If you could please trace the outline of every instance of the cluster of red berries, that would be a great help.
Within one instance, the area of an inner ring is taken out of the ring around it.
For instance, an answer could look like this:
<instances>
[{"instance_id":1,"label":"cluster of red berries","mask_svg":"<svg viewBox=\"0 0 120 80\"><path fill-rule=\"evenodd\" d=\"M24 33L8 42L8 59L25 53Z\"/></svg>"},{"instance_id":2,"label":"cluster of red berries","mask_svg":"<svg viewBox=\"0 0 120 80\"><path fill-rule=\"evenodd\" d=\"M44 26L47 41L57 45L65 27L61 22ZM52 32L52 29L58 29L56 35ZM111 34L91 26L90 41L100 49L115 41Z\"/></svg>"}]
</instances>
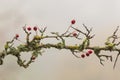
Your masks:
<instances>
[{"instance_id":1,"label":"cluster of red berries","mask_svg":"<svg viewBox=\"0 0 120 80\"><path fill-rule=\"evenodd\" d=\"M32 28L34 29L32 30L37 31L38 28L36 26ZM27 26L27 30L30 31L33 29L29 26L28 28Z\"/></svg>"},{"instance_id":2,"label":"cluster of red berries","mask_svg":"<svg viewBox=\"0 0 120 80\"><path fill-rule=\"evenodd\" d=\"M90 50L88 51L84 54L81 54L81 58L85 58L87 55L87 57L91 55L90 54L94 53L92 52L94 51ZM78 34L76 32L73 32L72 34L75 38ZM71 23L72 25L76 23L77 22L73 19L72 21L71 19Z\"/></svg>"},{"instance_id":3,"label":"cluster of red berries","mask_svg":"<svg viewBox=\"0 0 120 80\"><path fill-rule=\"evenodd\" d=\"M87 57L91 55L90 54L94 53L92 52L94 51L90 50L88 51L84 54L81 54L81 58L85 58L87 55Z\"/></svg>"},{"instance_id":4,"label":"cluster of red berries","mask_svg":"<svg viewBox=\"0 0 120 80\"><path fill-rule=\"evenodd\" d=\"M16 34L15 37L16 41L19 37L19 34ZM32 28L34 29L32 30L37 31L38 28L36 26ZM27 26L27 30L30 31L33 29L29 26L28 28Z\"/></svg>"}]
</instances>

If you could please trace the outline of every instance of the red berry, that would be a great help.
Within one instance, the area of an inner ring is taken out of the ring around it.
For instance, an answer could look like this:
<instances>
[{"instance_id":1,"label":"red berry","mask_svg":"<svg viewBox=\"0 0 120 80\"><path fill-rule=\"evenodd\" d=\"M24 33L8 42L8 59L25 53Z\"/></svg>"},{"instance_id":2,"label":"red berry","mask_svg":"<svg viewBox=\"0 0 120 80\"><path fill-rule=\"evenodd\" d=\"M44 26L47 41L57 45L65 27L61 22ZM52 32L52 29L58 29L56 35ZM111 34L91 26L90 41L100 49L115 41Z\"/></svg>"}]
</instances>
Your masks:
<instances>
[{"instance_id":1,"label":"red berry","mask_svg":"<svg viewBox=\"0 0 120 80\"><path fill-rule=\"evenodd\" d=\"M77 33L73 33L73 36L76 37L77 35Z\"/></svg>"},{"instance_id":2,"label":"red berry","mask_svg":"<svg viewBox=\"0 0 120 80\"><path fill-rule=\"evenodd\" d=\"M19 34L16 34L15 37L17 40L19 36Z\"/></svg>"},{"instance_id":3,"label":"red berry","mask_svg":"<svg viewBox=\"0 0 120 80\"><path fill-rule=\"evenodd\" d=\"M84 58L85 56L86 55L82 54L81 57Z\"/></svg>"},{"instance_id":4,"label":"red berry","mask_svg":"<svg viewBox=\"0 0 120 80\"><path fill-rule=\"evenodd\" d=\"M37 27L36 26L32 29L35 31L37 31Z\"/></svg>"},{"instance_id":5,"label":"red berry","mask_svg":"<svg viewBox=\"0 0 120 80\"><path fill-rule=\"evenodd\" d=\"M31 59L34 60L37 58L34 56L32 56Z\"/></svg>"},{"instance_id":6,"label":"red berry","mask_svg":"<svg viewBox=\"0 0 120 80\"><path fill-rule=\"evenodd\" d=\"M75 24L76 21L73 19L71 22L71 24Z\"/></svg>"},{"instance_id":7,"label":"red berry","mask_svg":"<svg viewBox=\"0 0 120 80\"><path fill-rule=\"evenodd\" d=\"M88 52L89 54L93 54L91 53L94 51L90 50Z\"/></svg>"},{"instance_id":8,"label":"red berry","mask_svg":"<svg viewBox=\"0 0 120 80\"><path fill-rule=\"evenodd\" d=\"M86 56L89 56L91 54L87 53L86 52Z\"/></svg>"},{"instance_id":9,"label":"red berry","mask_svg":"<svg viewBox=\"0 0 120 80\"><path fill-rule=\"evenodd\" d=\"M31 29L31 27L28 27L27 30L30 31Z\"/></svg>"}]
</instances>

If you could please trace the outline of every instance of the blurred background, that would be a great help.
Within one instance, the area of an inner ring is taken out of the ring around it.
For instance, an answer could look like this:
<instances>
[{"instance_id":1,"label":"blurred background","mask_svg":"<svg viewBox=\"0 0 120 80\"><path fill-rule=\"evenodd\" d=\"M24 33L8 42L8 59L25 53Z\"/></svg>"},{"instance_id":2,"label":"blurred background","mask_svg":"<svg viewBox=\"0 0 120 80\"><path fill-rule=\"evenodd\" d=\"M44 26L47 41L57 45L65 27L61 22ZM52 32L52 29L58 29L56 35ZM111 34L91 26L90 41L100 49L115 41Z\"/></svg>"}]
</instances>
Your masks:
<instances>
[{"instance_id":1,"label":"blurred background","mask_svg":"<svg viewBox=\"0 0 120 80\"><path fill-rule=\"evenodd\" d=\"M47 26L47 32L53 32L53 31L61 33L65 31L70 24L71 20L75 18L76 22L75 26L80 27L82 27L83 22L86 26L91 27L93 27L93 33L95 33L95 37L92 39L91 44L93 46L102 46L104 43L107 37L111 35L116 28L116 27L120 25L120 0L0 0L0 49L2 52L4 44L7 40L11 40L16 33L20 34L20 38L21 40L25 40L25 35L23 31L22 32L22 27L26 24L29 26L33 26L37 25L41 27ZM113 65L113 62L108 61L104 62L104 67L99 63L99 59L93 54L89 57L84 59L78 59L73 56L70 51L64 50L49 49L44 51L46 52L42 55L44 56L39 56L37 60L26 69L23 68L18 66L16 62L16 58L12 56L8 56L4 59L4 63L0 68L0 80L120 80L120 75L119 77L120 71L120 63L119 58L115 69L115 70L112 69ZM116 56L116 52L108 52L106 53L114 54L114 56ZM70 43L74 43L76 41L72 40L74 41L70 41ZM105 53L104 50L103 53ZM27 56L27 54L24 55Z\"/></svg>"}]
</instances>

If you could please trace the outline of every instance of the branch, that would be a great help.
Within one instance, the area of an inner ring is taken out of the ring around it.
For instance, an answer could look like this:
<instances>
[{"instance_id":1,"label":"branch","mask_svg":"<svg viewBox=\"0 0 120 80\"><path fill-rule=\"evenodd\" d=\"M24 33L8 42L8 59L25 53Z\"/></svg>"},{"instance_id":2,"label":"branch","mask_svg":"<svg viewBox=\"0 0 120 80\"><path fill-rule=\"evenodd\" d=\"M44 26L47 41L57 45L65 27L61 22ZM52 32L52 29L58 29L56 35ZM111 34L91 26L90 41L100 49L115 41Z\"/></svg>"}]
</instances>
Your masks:
<instances>
[{"instance_id":1,"label":"branch","mask_svg":"<svg viewBox=\"0 0 120 80\"><path fill-rule=\"evenodd\" d=\"M73 56L75 56L77 58L83 58L88 57L93 53L97 56L100 61L100 64L105 65L101 62L105 60L102 59L102 57L104 57L108 60L110 59L111 63L113 60L112 54L110 57L109 54L103 55L100 54L101 51L117 51L118 53L114 63L113 68L115 68L118 58L120 54L120 48L117 48L118 45L119 47L120 42L116 42L120 37L119 38L116 34L119 28L119 26L116 28L112 35L108 37L106 41L104 46L91 46L90 44L90 40L96 35L91 35L92 29L92 28L89 29L84 23L83 26L85 29L85 31L81 31L81 30L74 27L73 28L73 24L75 24L75 20L73 20L67 30L61 34L60 34L57 32L51 32L52 35L48 36L50 35L43 34L46 32L47 27L43 28L40 29L40 28L36 26L32 27L36 34L34 35L32 39L30 39L30 35L32 34L31 30L32 30L30 26L29 28L25 25L23 28L24 31L26 35L26 39L25 43L22 43L17 46L14 45L14 41L20 41L19 38L20 36L17 34L14 36L12 40L6 42L5 47L4 45L4 50L0 52L0 65L4 64L3 63L3 59L8 55L11 55L16 57L17 58L17 62L19 66L26 68L32 63L33 63L38 56L39 55L41 55L42 57L43 49L55 48L60 50L63 49L70 50ZM32 55L28 61L26 60L22 60L21 55L22 52L31 52ZM73 38L77 40L78 40L79 43L72 45L67 44L66 41L67 38ZM57 43L54 42L54 44L50 43L42 42L46 39L54 39L54 37L57 41ZM69 29L73 29L75 31L69 31ZM81 36L86 36L83 38L81 38ZM39 31L40 35L38 35L38 33Z\"/></svg>"}]
</instances>

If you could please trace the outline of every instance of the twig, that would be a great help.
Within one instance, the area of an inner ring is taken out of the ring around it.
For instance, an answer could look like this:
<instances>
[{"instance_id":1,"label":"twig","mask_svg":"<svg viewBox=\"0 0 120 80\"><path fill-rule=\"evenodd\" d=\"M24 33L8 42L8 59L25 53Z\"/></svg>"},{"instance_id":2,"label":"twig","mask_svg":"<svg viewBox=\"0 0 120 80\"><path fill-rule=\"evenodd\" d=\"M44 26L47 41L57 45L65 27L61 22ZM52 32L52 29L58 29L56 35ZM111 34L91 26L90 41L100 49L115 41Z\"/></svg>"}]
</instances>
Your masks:
<instances>
[{"instance_id":1,"label":"twig","mask_svg":"<svg viewBox=\"0 0 120 80\"><path fill-rule=\"evenodd\" d=\"M119 56L120 55L120 51L117 55L117 56L114 63L113 69L115 69L116 64Z\"/></svg>"}]
</instances>

